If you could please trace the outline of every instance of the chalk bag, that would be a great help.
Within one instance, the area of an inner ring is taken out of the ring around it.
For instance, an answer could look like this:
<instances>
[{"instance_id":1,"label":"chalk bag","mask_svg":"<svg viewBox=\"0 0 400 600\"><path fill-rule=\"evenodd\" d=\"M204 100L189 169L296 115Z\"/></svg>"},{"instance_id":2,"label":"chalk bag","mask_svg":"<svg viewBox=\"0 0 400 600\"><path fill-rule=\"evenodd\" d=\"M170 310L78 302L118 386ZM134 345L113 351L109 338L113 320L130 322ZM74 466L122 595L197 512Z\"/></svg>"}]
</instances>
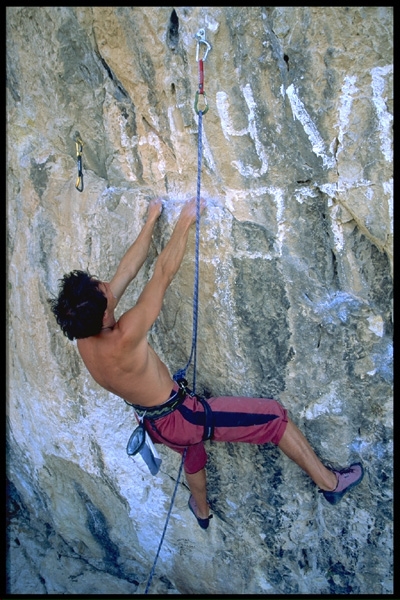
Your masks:
<instances>
[{"instance_id":1,"label":"chalk bag","mask_svg":"<svg viewBox=\"0 0 400 600\"><path fill-rule=\"evenodd\" d=\"M162 461L150 437L144 427L143 422L140 422L131 435L128 442L126 450L128 455L132 457L138 454L140 454L149 469L149 470L152 475L156 475L160 468Z\"/></svg>"}]
</instances>

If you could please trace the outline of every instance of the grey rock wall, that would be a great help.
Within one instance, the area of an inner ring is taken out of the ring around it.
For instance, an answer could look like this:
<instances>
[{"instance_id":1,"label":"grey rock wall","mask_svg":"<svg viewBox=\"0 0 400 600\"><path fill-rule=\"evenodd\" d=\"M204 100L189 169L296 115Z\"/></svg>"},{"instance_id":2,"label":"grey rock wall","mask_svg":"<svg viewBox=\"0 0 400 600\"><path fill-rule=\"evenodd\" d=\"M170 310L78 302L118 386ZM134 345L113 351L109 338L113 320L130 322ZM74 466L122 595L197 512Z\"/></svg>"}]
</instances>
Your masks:
<instances>
[{"instance_id":1,"label":"grey rock wall","mask_svg":"<svg viewBox=\"0 0 400 600\"><path fill-rule=\"evenodd\" d=\"M209 204L201 223L199 324L197 389L216 394L275 397L281 400L322 459L336 467L361 459L367 469L363 483L337 507L329 506L303 472L274 447L208 443L208 492L215 516L206 532L199 529L187 507L188 488L181 478L150 592L190 594L392 594L392 356L393 192L392 133L393 111L393 13L389 7L7 7L7 248L8 322L7 472L9 483L7 591L13 594L142 594L158 548L180 464L179 456L161 447L162 471L153 478L140 461L131 461L124 451L135 421L128 405L98 387L85 372L75 345L61 335L46 303L64 272L83 267L107 281L143 224L149 199L162 196L165 208L156 229L149 258L121 304L121 312L134 303L171 231L183 201L197 192L198 118L193 106L199 78L194 35L202 27L212 47L204 63L204 83L209 109L203 117L201 191ZM181 269L167 293L162 313L150 333L150 341L173 372L185 365L191 347L194 231ZM76 136L83 140L84 192L76 191Z\"/></svg>"}]
</instances>

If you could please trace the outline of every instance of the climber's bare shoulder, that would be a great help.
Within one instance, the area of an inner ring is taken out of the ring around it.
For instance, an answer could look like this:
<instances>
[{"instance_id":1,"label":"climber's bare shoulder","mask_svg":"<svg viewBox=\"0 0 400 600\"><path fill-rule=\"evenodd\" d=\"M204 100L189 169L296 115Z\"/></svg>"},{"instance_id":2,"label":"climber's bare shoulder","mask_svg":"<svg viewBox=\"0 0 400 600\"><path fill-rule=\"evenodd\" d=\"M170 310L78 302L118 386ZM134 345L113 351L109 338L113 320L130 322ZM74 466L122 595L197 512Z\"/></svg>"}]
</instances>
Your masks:
<instances>
[{"instance_id":1,"label":"climber's bare shoulder","mask_svg":"<svg viewBox=\"0 0 400 600\"><path fill-rule=\"evenodd\" d=\"M132 326L135 321L131 312L129 329L127 333L124 323L123 317L112 327L102 330L98 335L78 340L78 349L85 365L92 376L99 385L111 392L123 398L130 403L145 406L152 406L161 404L167 400L172 389L173 382L166 366L159 358L147 341L147 334L138 336L132 335ZM136 331L140 331L139 324ZM138 310L138 319L140 315Z\"/></svg>"}]
</instances>

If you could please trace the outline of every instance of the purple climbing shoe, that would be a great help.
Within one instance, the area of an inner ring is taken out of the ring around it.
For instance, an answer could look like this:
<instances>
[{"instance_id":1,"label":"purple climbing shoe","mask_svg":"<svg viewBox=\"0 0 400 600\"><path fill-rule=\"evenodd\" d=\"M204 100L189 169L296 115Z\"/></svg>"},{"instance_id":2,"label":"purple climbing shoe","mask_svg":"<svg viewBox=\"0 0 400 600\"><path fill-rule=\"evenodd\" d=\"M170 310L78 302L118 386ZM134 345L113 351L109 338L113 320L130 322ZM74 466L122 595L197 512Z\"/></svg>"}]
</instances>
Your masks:
<instances>
[{"instance_id":1,"label":"purple climbing shoe","mask_svg":"<svg viewBox=\"0 0 400 600\"><path fill-rule=\"evenodd\" d=\"M213 515L211 515L207 518L203 519L197 517L195 510L197 507L195 500L191 494L188 503L189 508L197 520L199 525L202 529L207 529L209 525L209 522Z\"/></svg>"},{"instance_id":2,"label":"purple climbing shoe","mask_svg":"<svg viewBox=\"0 0 400 600\"><path fill-rule=\"evenodd\" d=\"M340 502L345 493L357 485L362 481L364 475L364 471L361 463L355 463L350 466L339 471L332 469L332 471L337 477L338 482L336 487L333 491L319 490L328 502L334 505Z\"/></svg>"}]
</instances>

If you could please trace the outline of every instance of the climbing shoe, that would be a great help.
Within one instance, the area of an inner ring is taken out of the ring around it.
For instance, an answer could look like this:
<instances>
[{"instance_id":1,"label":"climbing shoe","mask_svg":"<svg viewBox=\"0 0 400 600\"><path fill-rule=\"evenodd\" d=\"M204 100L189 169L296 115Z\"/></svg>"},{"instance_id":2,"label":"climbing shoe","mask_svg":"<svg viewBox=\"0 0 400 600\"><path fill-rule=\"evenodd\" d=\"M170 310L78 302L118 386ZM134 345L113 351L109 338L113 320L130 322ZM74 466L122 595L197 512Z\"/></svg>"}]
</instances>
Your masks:
<instances>
[{"instance_id":1,"label":"climbing shoe","mask_svg":"<svg viewBox=\"0 0 400 600\"><path fill-rule=\"evenodd\" d=\"M199 525L202 529L207 529L209 525L209 522L213 515L211 515L207 518L203 519L197 517L195 510L197 507L197 505L192 495L191 495L189 499L188 504L189 508L197 520L197 521Z\"/></svg>"},{"instance_id":2,"label":"climbing shoe","mask_svg":"<svg viewBox=\"0 0 400 600\"><path fill-rule=\"evenodd\" d=\"M332 469L332 471L337 477L338 482L336 487L333 491L319 490L318 491L323 494L326 500L333 505L338 504L344 495L346 493L361 482L364 475L364 471L361 463L355 463L350 466L339 471Z\"/></svg>"}]
</instances>

